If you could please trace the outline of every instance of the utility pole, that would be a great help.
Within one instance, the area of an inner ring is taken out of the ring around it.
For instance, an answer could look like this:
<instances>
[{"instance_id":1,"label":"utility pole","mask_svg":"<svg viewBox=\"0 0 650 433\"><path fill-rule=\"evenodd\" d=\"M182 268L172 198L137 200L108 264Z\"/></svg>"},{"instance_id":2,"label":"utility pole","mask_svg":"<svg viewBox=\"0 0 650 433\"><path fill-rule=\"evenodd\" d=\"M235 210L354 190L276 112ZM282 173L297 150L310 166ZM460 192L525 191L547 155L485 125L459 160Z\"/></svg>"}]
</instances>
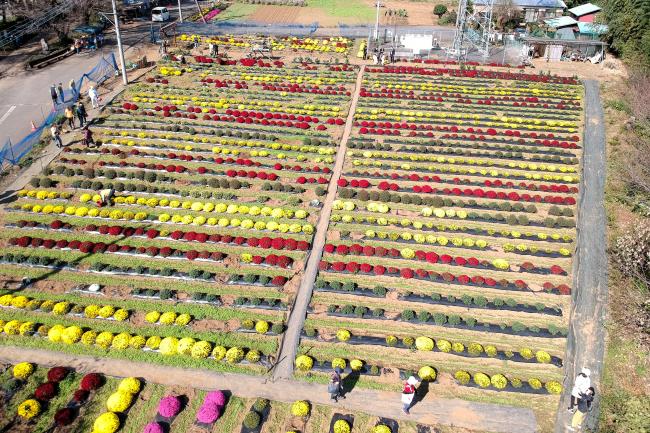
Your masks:
<instances>
[{"instance_id":1,"label":"utility pole","mask_svg":"<svg viewBox=\"0 0 650 433\"><path fill-rule=\"evenodd\" d=\"M178 0L178 4L179 18L179 22L183 23L183 17L182 13L181 0Z\"/></svg>"},{"instance_id":2,"label":"utility pole","mask_svg":"<svg viewBox=\"0 0 650 433\"><path fill-rule=\"evenodd\" d=\"M379 11L381 4L379 0L377 0L376 3L376 21L374 33L374 37L375 41L378 41L378 36L379 16Z\"/></svg>"},{"instance_id":3,"label":"utility pole","mask_svg":"<svg viewBox=\"0 0 650 433\"><path fill-rule=\"evenodd\" d=\"M112 0L113 22L115 29L118 47L120 61L121 63L121 71L124 85L128 85L128 80L126 71L124 54L120 32L119 27L119 18L117 13L116 2L115 0ZM106 16L110 14L102 14Z\"/></svg>"}]
</instances>

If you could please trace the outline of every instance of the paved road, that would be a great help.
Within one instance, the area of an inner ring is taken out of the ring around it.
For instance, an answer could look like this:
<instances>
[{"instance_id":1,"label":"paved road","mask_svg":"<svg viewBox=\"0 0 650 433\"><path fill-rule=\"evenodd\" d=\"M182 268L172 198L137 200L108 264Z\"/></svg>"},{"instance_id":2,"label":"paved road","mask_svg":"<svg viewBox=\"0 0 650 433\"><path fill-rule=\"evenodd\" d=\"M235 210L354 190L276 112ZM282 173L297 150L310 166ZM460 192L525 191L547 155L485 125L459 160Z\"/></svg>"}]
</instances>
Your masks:
<instances>
[{"instance_id":1,"label":"paved road","mask_svg":"<svg viewBox=\"0 0 650 433\"><path fill-rule=\"evenodd\" d=\"M14 364L27 360L43 366L64 365L81 372L101 372L111 376L126 377L135 375L149 382L172 386L180 386L210 390L229 390L235 395L248 398L259 397L286 402L304 399L316 404L332 405L325 385L287 380L269 382L265 377L213 372L204 370L178 368L117 359L70 354L44 350L4 346L0 356L0 361ZM435 387L444 385L431 384L426 399L415 404L409 416L402 413L399 393L383 391L355 389L336 405L350 411L359 411L378 416L430 425L446 425L486 432L519 433L533 433L538 431L533 410L485 403L471 402L455 399L440 399L435 397Z\"/></svg>"},{"instance_id":2,"label":"paved road","mask_svg":"<svg viewBox=\"0 0 650 433\"><path fill-rule=\"evenodd\" d=\"M77 79L84 73L92 69L99 61L102 55L114 52L118 60L113 28L106 30L106 46L95 52L85 52L67 58L43 69L32 71L21 71L16 74L0 78L0 148L4 145L9 138L14 144L27 135L31 130L31 120L38 126L52 109L52 104L49 91L50 84L62 82L66 89L70 79ZM139 44L143 41L148 42L151 29L151 22L143 19L124 26L122 33L123 42L125 49ZM187 17L196 11L193 1L186 1L182 6L184 16ZM178 9L170 9L172 22L178 18Z\"/></svg>"},{"instance_id":3,"label":"paved road","mask_svg":"<svg viewBox=\"0 0 650 433\"><path fill-rule=\"evenodd\" d=\"M604 190L606 174L606 154L604 117L599 92L599 82L588 79L585 83L586 93L585 98L586 108L585 129L584 136L583 173L580 190L577 249L574 265L573 304L564 366L566 375L564 389L556 419L555 432L560 433L567 431L566 426L570 421L570 416L567 410L573 380L584 366L591 369L591 380L598 396L600 379L603 369L603 361L605 346L605 326L607 311L607 261L605 227ZM595 399L594 407L584 424L595 431L598 419L598 398Z\"/></svg>"}]
</instances>

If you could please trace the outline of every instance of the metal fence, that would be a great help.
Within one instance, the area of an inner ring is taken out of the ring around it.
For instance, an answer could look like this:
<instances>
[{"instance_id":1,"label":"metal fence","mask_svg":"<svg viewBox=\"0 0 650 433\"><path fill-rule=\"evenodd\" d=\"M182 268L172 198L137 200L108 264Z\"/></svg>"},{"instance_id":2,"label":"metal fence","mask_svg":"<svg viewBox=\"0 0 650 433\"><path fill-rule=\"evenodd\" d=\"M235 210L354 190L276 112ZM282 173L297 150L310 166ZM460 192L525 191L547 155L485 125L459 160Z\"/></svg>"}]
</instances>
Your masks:
<instances>
[{"instance_id":1,"label":"metal fence","mask_svg":"<svg viewBox=\"0 0 650 433\"><path fill-rule=\"evenodd\" d=\"M17 143L13 143L9 139L0 150L0 161L4 167L6 164L15 165L38 143L43 132L46 128L50 127L55 120L64 113L65 108L75 103L78 99L85 83L95 83L97 86L116 74L117 69L118 71L115 55L111 52L108 56L102 57L96 66L88 72L83 74L79 79L75 81L75 89L66 89L64 92L64 103L57 104L41 124L25 137Z\"/></svg>"}]
</instances>

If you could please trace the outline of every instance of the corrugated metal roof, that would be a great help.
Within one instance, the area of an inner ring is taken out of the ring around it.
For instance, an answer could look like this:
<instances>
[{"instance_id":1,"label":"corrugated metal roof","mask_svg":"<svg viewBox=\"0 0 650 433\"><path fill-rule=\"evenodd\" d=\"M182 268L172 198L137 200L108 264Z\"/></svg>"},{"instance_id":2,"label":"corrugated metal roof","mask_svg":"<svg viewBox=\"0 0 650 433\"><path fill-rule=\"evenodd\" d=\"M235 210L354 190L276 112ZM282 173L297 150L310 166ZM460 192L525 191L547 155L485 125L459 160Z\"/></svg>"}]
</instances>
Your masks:
<instances>
[{"instance_id":1,"label":"corrugated metal roof","mask_svg":"<svg viewBox=\"0 0 650 433\"><path fill-rule=\"evenodd\" d=\"M608 32L608 26L603 24L597 24L582 22L578 22L578 26L580 34L600 35L604 34Z\"/></svg>"},{"instance_id":2,"label":"corrugated metal roof","mask_svg":"<svg viewBox=\"0 0 650 433\"><path fill-rule=\"evenodd\" d=\"M597 12L602 10L600 7L591 3L587 3L573 8L568 10L568 12L578 17L592 13Z\"/></svg>"},{"instance_id":3,"label":"corrugated metal roof","mask_svg":"<svg viewBox=\"0 0 650 433\"><path fill-rule=\"evenodd\" d=\"M575 40L575 35L573 30L569 28L561 28L563 29L558 29L555 36L556 39L567 40Z\"/></svg>"},{"instance_id":4,"label":"corrugated metal roof","mask_svg":"<svg viewBox=\"0 0 650 433\"><path fill-rule=\"evenodd\" d=\"M561 0L513 0L513 3L518 6L524 8L522 7L533 8L531 7L540 8L566 8L566 4ZM475 0L473 4L483 6L487 4L489 0ZM495 0L496 5L500 0Z\"/></svg>"},{"instance_id":5,"label":"corrugated metal roof","mask_svg":"<svg viewBox=\"0 0 650 433\"><path fill-rule=\"evenodd\" d=\"M560 17L544 20L544 23L550 27L559 28L575 25L577 24L577 21L571 17L567 16L563 16L561 17Z\"/></svg>"}]
</instances>

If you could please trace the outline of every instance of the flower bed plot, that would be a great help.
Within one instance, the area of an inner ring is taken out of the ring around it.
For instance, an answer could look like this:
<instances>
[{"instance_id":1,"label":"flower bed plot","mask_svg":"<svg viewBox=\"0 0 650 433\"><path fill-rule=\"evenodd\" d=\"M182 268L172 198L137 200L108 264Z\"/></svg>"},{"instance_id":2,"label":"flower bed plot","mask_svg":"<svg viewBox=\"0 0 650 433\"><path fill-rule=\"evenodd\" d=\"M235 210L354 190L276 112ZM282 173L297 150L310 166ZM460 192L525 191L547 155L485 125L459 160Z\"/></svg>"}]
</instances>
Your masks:
<instances>
[{"instance_id":1,"label":"flower bed plot","mask_svg":"<svg viewBox=\"0 0 650 433\"><path fill-rule=\"evenodd\" d=\"M197 367L261 374L269 356L275 357L288 308L299 284L320 208L309 204L326 193L356 76L353 67L304 63L291 64L239 61L211 63L199 56L190 66L168 61L119 96L93 126L99 148L89 149L75 143L69 147L19 194L19 200L5 209L1 238L3 275L48 276L19 297L4 296L0 312L3 328L1 343ZM348 40L284 41L290 49L338 53L347 51ZM63 293L78 284L102 284L101 299L78 292ZM109 188L115 191L109 204L98 208L99 191ZM217 43L231 45L227 37Z\"/></svg>"},{"instance_id":2,"label":"flower bed plot","mask_svg":"<svg viewBox=\"0 0 650 433\"><path fill-rule=\"evenodd\" d=\"M396 368L404 372L433 368L436 374L453 377L457 384L498 390L556 394L563 375L561 368L568 322L576 205L580 172L582 89L574 80L492 70L469 70L400 66L370 67L365 73L352 132L325 245L300 349L311 359L301 359L296 375L305 375L311 365L327 362L343 366L349 358L378 367L381 377Z\"/></svg>"}]
</instances>

